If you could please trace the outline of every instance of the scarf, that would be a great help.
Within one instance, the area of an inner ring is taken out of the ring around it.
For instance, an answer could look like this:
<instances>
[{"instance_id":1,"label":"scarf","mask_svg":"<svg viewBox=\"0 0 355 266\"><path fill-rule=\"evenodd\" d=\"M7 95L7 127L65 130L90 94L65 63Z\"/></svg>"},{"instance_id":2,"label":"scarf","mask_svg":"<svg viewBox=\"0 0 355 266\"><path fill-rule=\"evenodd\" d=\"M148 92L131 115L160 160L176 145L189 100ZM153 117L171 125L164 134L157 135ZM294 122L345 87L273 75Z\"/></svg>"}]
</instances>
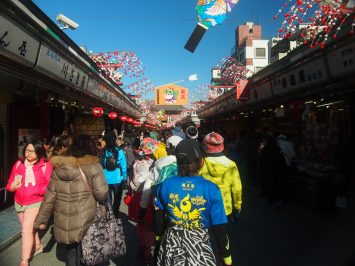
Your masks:
<instances>
[{"instance_id":1,"label":"scarf","mask_svg":"<svg viewBox=\"0 0 355 266\"><path fill-rule=\"evenodd\" d=\"M24 163L26 169L25 178L25 187L29 187L28 186L31 182L32 186L35 186L36 184L36 182L33 170L33 165L37 162L35 161L32 163L31 163L26 159Z\"/></svg>"}]
</instances>

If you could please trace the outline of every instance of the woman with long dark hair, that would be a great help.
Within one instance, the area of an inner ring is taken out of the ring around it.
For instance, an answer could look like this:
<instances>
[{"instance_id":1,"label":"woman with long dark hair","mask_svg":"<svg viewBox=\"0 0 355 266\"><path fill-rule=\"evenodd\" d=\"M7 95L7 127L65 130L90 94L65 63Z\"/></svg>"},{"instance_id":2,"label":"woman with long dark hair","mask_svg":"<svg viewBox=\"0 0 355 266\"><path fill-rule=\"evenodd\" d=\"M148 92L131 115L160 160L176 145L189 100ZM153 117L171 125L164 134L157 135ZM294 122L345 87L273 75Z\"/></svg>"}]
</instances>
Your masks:
<instances>
[{"instance_id":1,"label":"woman with long dark hair","mask_svg":"<svg viewBox=\"0 0 355 266\"><path fill-rule=\"evenodd\" d=\"M74 137L71 144L63 156L54 156L50 159L54 167L53 173L47 190L43 204L35 221L35 228L44 229L48 223L51 214L54 209L54 235L57 242L66 244L67 248L66 266L79 266L81 257L80 243L95 217L96 201L103 201L107 198L108 190L102 168L97 157L96 143L87 135L82 134ZM86 180L93 191L87 187Z\"/></svg>"},{"instance_id":2,"label":"woman with long dark hair","mask_svg":"<svg viewBox=\"0 0 355 266\"><path fill-rule=\"evenodd\" d=\"M34 221L39 211L52 171L52 165L47 161L46 152L43 143L38 140L33 140L25 144L22 154L22 158L15 163L11 172L7 185L7 190L11 192L15 192L15 208L17 212L19 220L22 226L22 257L21 266L28 265L28 261L32 255L33 256L43 251L43 247L41 244L38 233L33 230Z\"/></svg>"}]
</instances>

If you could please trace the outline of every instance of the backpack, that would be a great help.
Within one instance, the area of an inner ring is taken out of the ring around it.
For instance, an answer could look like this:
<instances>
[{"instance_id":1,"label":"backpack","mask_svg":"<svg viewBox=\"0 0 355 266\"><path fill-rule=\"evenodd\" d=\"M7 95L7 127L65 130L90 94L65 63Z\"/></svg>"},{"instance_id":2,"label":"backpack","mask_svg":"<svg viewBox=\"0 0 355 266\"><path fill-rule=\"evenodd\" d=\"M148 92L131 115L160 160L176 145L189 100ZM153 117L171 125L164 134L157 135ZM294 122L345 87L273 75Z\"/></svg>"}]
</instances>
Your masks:
<instances>
[{"instance_id":1,"label":"backpack","mask_svg":"<svg viewBox=\"0 0 355 266\"><path fill-rule=\"evenodd\" d=\"M108 171L114 171L119 167L118 158L118 152L116 148L114 150L110 152L110 155L109 155L107 150L105 151L104 168Z\"/></svg>"}]
</instances>

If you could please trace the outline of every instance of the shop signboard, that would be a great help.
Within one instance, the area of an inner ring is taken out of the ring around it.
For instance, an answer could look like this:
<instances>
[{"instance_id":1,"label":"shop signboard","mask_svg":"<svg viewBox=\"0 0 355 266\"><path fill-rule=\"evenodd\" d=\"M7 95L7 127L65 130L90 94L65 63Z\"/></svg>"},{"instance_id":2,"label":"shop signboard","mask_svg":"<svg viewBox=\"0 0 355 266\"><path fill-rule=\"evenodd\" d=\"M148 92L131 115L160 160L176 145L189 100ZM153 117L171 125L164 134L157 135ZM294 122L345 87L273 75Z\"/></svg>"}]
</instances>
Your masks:
<instances>
[{"instance_id":1,"label":"shop signboard","mask_svg":"<svg viewBox=\"0 0 355 266\"><path fill-rule=\"evenodd\" d=\"M353 42L352 42L347 45L336 49L336 50L331 51L327 56L327 61L329 62L329 66L330 74L332 78L338 78L342 77L351 73L355 73L355 43Z\"/></svg>"},{"instance_id":2,"label":"shop signboard","mask_svg":"<svg viewBox=\"0 0 355 266\"><path fill-rule=\"evenodd\" d=\"M264 99L271 97L272 97L272 93L270 83L267 79L263 82L258 84L257 85L250 88L249 102L254 102L259 100Z\"/></svg>"},{"instance_id":3,"label":"shop signboard","mask_svg":"<svg viewBox=\"0 0 355 266\"><path fill-rule=\"evenodd\" d=\"M30 65L34 67L37 56L39 48L39 40L34 38L21 26L16 22L8 17L4 14L0 12L0 53L4 53L10 56L14 56L18 60L25 64Z\"/></svg>"},{"instance_id":4,"label":"shop signboard","mask_svg":"<svg viewBox=\"0 0 355 266\"><path fill-rule=\"evenodd\" d=\"M187 105L188 101L188 89L184 87L173 84L168 84L168 85L157 87L155 89L155 105L163 105L180 106Z\"/></svg>"},{"instance_id":5,"label":"shop signboard","mask_svg":"<svg viewBox=\"0 0 355 266\"><path fill-rule=\"evenodd\" d=\"M319 57L305 62L294 68L277 76L273 76L270 80L272 85L272 90L275 95L283 94L287 94L291 91L313 87L318 84L327 81L328 79L324 57Z\"/></svg>"},{"instance_id":6,"label":"shop signboard","mask_svg":"<svg viewBox=\"0 0 355 266\"><path fill-rule=\"evenodd\" d=\"M86 90L88 82L88 77L87 73L83 71L77 66L60 54L54 49L49 46L48 44L42 43L41 46L38 61L36 66L40 71L51 75L58 80L65 81L76 88L82 90Z\"/></svg>"}]
</instances>

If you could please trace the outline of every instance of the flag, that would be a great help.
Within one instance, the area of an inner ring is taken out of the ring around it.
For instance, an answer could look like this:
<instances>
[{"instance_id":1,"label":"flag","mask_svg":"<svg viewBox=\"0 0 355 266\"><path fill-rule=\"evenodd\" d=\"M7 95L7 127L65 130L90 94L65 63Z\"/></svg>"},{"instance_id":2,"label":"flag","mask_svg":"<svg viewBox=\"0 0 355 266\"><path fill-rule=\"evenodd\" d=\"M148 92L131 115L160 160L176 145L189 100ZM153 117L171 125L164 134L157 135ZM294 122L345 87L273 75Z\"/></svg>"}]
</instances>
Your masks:
<instances>
[{"instance_id":1,"label":"flag","mask_svg":"<svg viewBox=\"0 0 355 266\"><path fill-rule=\"evenodd\" d=\"M193 74L191 75L190 75L188 79L190 80L188 81L194 81L198 80L198 75L197 74Z\"/></svg>"}]
</instances>

